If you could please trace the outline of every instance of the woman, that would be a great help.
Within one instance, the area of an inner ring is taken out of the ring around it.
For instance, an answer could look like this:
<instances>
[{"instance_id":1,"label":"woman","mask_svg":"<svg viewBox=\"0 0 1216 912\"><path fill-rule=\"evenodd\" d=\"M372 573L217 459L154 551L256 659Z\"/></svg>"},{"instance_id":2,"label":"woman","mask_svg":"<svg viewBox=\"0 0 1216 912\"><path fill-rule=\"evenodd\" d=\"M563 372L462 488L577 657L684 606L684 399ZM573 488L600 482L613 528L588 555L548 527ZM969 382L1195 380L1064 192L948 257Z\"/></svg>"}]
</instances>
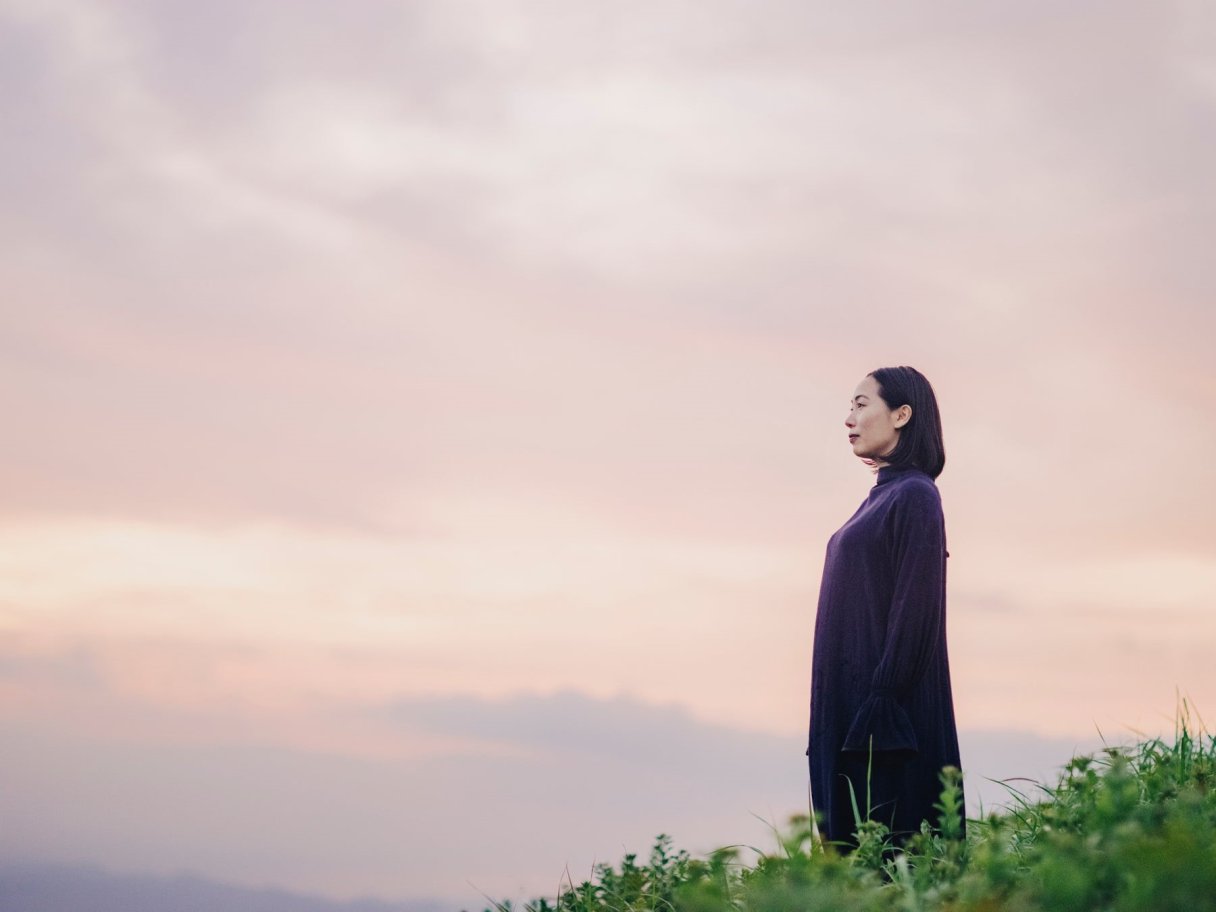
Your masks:
<instances>
[{"instance_id":1,"label":"woman","mask_svg":"<svg viewBox=\"0 0 1216 912\"><path fill-rule=\"evenodd\" d=\"M854 454L876 469L877 479L864 502L828 543L815 625L808 748L812 798L825 840L848 844L856 829L853 798L861 815L886 823L899 845L925 821L940 825L933 807L941 793L940 772L945 765L960 766L947 656L945 610L946 542L940 496L935 481L945 462L940 416L932 387L922 374L907 366L873 370L856 388L845 423Z\"/></svg>"}]
</instances>

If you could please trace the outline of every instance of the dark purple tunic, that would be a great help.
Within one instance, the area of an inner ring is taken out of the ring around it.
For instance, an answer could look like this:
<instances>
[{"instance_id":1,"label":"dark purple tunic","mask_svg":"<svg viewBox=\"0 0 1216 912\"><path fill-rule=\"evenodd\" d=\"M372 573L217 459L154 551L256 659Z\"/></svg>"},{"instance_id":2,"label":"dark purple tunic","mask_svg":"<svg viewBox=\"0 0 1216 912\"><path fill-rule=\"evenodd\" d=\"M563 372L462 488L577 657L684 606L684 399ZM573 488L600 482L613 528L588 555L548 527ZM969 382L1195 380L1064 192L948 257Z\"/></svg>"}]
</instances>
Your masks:
<instances>
[{"instance_id":1,"label":"dark purple tunic","mask_svg":"<svg viewBox=\"0 0 1216 912\"><path fill-rule=\"evenodd\" d=\"M911 466L882 466L865 501L828 542L814 632L808 756L813 804L821 820L821 833L826 840L849 840L856 827L847 782L852 779L862 817L866 814L866 768L873 750L873 768L870 778L871 817L884 821L897 836L917 831L923 819L939 823L933 807L941 793L939 773L943 765L961 766L947 657L945 612L946 542L940 494L931 476Z\"/></svg>"}]
</instances>

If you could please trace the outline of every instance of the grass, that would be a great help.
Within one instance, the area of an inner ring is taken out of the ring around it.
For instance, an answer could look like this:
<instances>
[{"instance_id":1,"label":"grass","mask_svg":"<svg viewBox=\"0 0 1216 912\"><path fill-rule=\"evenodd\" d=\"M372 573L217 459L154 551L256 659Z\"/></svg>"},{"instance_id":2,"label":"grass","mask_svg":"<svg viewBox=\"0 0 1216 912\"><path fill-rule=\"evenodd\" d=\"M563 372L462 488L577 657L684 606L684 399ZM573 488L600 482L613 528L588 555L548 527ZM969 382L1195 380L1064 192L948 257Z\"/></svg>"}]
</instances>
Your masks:
<instances>
[{"instance_id":1,"label":"grass","mask_svg":"<svg viewBox=\"0 0 1216 912\"><path fill-rule=\"evenodd\" d=\"M844 854L818 840L806 815L790 816L785 832L775 831L777 849L742 863L738 845L720 848L701 859L673 849L669 836L659 835L644 865L631 853L617 865L597 864L592 880L524 905L525 912L815 912L833 910L920 912L1091 912L1216 912L1216 738L1192 721L1185 700L1179 711L1173 739L1147 738L1129 747L1111 747L1067 762L1054 786L1040 785L1032 793L1010 787L1010 807L967 822L965 841L959 835L962 813L959 771L945 769L939 805L943 828L935 832L926 825L902 847L895 849L881 823L859 818L856 850ZM484 912L515 912L508 900Z\"/></svg>"}]
</instances>

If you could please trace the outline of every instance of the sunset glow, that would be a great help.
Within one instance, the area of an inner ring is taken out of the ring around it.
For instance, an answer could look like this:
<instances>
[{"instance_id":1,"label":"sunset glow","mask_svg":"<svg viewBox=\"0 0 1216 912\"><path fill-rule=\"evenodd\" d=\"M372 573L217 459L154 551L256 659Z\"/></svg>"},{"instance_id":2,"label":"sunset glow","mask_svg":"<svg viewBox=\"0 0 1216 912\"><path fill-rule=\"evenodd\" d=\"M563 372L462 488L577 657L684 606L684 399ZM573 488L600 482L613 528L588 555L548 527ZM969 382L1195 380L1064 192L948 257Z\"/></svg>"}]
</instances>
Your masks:
<instances>
[{"instance_id":1,"label":"sunset glow","mask_svg":"<svg viewBox=\"0 0 1216 912\"><path fill-rule=\"evenodd\" d=\"M846 442L847 397L869 369L910 363L933 381L944 415L950 654L968 784L1042 764L1039 752L1138 731L1171 732L1178 695L1216 722L1216 516L1213 232L1216 228L1216 15L1202 5L907 5L416 3L98 4L0 3L5 121L0 297L5 443L0 461L0 817L0 858L90 864L136 873L192 870L217 880L347 897L434 898L480 910L483 899L553 893L563 869L637 850L663 830L693 851L766 835L753 816L803 811L810 639L825 544L874 482Z\"/></svg>"}]
</instances>

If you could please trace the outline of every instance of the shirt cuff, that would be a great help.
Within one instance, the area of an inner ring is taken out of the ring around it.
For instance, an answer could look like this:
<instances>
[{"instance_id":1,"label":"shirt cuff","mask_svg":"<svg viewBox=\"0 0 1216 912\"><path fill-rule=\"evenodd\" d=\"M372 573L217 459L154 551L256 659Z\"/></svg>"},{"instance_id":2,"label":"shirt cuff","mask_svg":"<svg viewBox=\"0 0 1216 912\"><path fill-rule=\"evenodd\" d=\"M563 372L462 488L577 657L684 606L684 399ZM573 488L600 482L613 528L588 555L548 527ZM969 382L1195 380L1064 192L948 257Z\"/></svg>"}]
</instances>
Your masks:
<instances>
[{"instance_id":1,"label":"shirt cuff","mask_svg":"<svg viewBox=\"0 0 1216 912\"><path fill-rule=\"evenodd\" d=\"M918 745L911 721L904 709L889 692L876 691L869 696L860 708L850 727L843 744L842 751L881 752L901 752L913 754L918 753Z\"/></svg>"}]
</instances>

